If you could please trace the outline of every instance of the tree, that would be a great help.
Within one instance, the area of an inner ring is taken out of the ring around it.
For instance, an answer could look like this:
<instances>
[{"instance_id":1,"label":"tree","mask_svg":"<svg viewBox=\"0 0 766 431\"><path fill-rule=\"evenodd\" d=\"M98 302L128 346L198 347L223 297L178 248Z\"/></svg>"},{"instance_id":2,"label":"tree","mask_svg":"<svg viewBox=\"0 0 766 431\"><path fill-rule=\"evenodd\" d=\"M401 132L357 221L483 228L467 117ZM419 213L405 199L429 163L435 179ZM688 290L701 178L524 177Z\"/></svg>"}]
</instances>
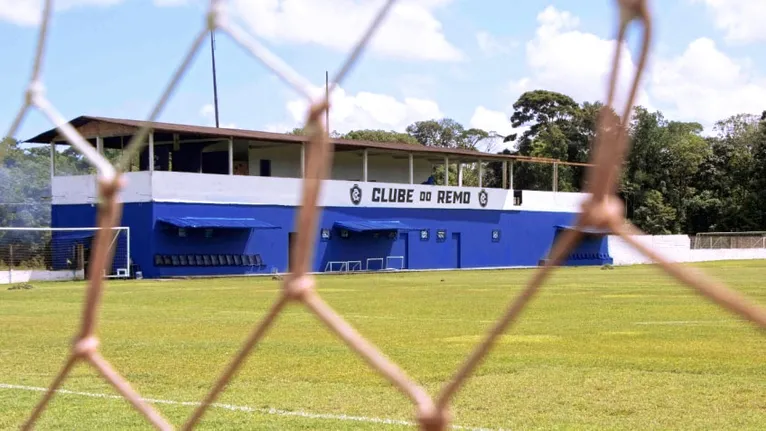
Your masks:
<instances>
[{"instance_id":1,"label":"tree","mask_svg":"<svg viewBox=\"0 0 766 431\"><path fill-rule=\"evenodd\" d=\"M522 135L512 134L505 137L505 142L514 142L517 149L516 154L527 156L558 159L563 161L584 163L588 160L599 113L603 108L603 104L586 102L581 105L570 97L561 93L544 90L535 90L523 93L513 105L514 111L510 118L512 128L529 127ZM550 190L553 171L552 164L523 163L514 171L514 183L522 187L537 190ZM579 190L583 186L584 169L561 165L558 170L558 190L567 191ZM609 115L616 115L610 110Z\"/></svg>"},{"instance_id":2,"label":"tree","mask_svg":"<svg viewBox=\"0 0 766 431\"><path fill-rule=\"evenodd\" d=\"M367 129L361 130L353 130L341 136L342 139L359 140L377 142L395 142L418 145L419 144L418 140L406 133L390 131Z\"/></svg>"},{"instance_id":3,"label":"tree","mask_svg":"<svg viewBox=\"0 0 766 431\"><path fill-rule=\"evenodd\" d=\"M473 150L477 150L481 142L493 138L498 135L476 128L466 129L455 120L448 118L438 120L419 121L409 125L406 129L407 133L414 137L421 145L433 147L453 148Z\"/></svg>"},{"instance_id":4,"label":"tree","mask_svg":"<svg viewBox=\"0 0 766 431\"><path fill-rule=\"evenodd\" d=\"M634 222L642 228L646 233L654 235L663 235L673 233L667 228L673 224L676 218L676 210L665 203L661 192L657 190L650 190L645 194L645 199L642 206L636 210L634 217Z\"/></svg>"},{"instance_id":5,"label":"tree","mask_svg":"<svg viewBox=\"0 0 766 431\"><path fill-rule=\"evenodd\" d=\"M308 134L304 127L298 127L294 128L290 131L286 133L290 135L307 136ZM327 134L332 138L339 138L342 136L337 131L333 131Z\"/></svg>"}]
</instances>

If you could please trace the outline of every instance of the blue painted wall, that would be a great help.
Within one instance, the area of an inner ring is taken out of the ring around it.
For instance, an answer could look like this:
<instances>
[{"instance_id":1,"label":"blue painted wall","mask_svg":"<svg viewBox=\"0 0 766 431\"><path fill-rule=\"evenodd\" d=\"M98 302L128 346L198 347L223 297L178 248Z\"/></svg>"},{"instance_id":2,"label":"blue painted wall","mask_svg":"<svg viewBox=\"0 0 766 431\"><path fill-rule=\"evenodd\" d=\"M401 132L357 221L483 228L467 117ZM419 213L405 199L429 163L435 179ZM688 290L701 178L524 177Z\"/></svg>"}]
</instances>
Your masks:
<instances>
[{"instance_id":1,"label":"blue painted wall","mask_svg":"<svg viewBox=\"0 0 766 431\"><path fill-rule=\"evenodd\" d=\"M374 208L325 208L319 227L331 230L330 240L322 240L318 231L314 271L323 271L328 261L360 260L365 263L368 257L405 256L404 268L411 269L457 268L467 268L515 266L535 266L545 255L553 241L557 226L572 223L575 214L567 213L505 211L396 209ZM191 275L238 274L269 271L274 268L281 272L288 269L288 237L292 230L296 210L292 207L171 203L125 204L121 225L131 226L132 259L148 277ZM186 237L179 237L178 231L155 219L168 216L177 217L251 217L282 227L268 230L214 230L209 238L203 231L186 230ZM243 266L155 267L154 254L184 254L259 254L264 262L262 267ZM339 231L333 228L334 221L365 220L398 220L416 229L409 232L401 232L392 240L383 232L375 239L371 233L350 233L348 238L342 238ZM53 208L53 226L94 226L95 209L90 205L60 205ZM428 238L422 240L419 229L428 229ZM493 242L492 231L499 230L499 238ZM438 239L438 230L444 230L444 241ZM393 267L401 263L391 261Z\"/></svg>"},{"instance_id":2,"label":"blue painted wall","mask_svg":"<svg viewBox=\"0 0 766 431\"><path fill-rule=\"evenodd\" d=\"M153 246L151 236L145 234L150 230L152 219L152 203L128 203L123 206L122 216L119 226L130 226L130 244L131 250L130 255L132 262L142 268L152 264ZM78 205L53 205L51 216L51 227L96 227L96 206L91 204L80 204ZM120 242L115 254L126 253L124 246ZM90 240L85 240L85 244L90 245ZM121 263L115 266L124 267Z\"/></svg>"},{"instance_id":3,"label":"blue painted wall","mask_svg":"<svg viewBox=\"0 0 766 431\"><path fill-rule=\"evenodd\" d=\"M613 264L613 258L609 255L607 235L589 233L585 233L577 247L570 254L564 264L566 266L600 266L606 264ZM564 232L562 229L557 229L555 239Z\"/></svg>"}]
</instances>

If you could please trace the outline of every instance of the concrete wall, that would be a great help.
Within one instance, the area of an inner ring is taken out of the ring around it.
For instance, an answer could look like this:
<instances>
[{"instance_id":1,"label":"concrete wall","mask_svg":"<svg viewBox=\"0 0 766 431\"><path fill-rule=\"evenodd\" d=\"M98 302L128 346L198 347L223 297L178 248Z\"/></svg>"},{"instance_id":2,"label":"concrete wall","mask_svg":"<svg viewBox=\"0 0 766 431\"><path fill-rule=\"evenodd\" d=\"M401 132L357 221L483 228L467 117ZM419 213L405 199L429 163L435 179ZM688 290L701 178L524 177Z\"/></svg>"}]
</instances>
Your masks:
<instances>
[{"instance_id":1,"label":"concrete wall","mask_svg":"<svg viewBox=\"0 0 766 431\"><path fill-rule=\"evenodd\" d=\"M80 270L79 271L65 270L59 271L37 270L4 270L0 272L0 284L12 284L37 281L59 281L80 280L84 279L84 271Z\"/></svg>"},{"instance_id":2,"label":"concrete wall","mask_svg":"<svg viewBox=\"0 0 766 431\"><path fill-rule=\"evenodd\" d=\"M638 241L659 253L670 261L679 263L686 262L698 262L728 260L743 260L766 259L766 249L691 249L691 239L685 235L667 235L659 236L643 235L635 237ZM648 264L653 262L620 238L616 236L609 236L608 241L609 252L616 265Z\"/></svg>"}]
</instances>

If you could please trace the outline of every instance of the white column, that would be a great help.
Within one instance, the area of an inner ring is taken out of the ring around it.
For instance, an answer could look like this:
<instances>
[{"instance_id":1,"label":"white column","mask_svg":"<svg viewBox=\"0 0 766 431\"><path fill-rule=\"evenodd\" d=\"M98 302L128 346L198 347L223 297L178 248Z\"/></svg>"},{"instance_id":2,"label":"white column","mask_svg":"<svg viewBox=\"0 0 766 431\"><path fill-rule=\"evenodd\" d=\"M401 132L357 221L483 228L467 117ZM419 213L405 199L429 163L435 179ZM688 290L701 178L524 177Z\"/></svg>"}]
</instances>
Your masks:
<instances>
[{"instance_id":1,"label":"white column","mask_svg":"<svg viewBox=\"0 0 766 431\"><path fill-rule=\"evenodd\" d=\"M301 178L305 178L306 156L306 154L305 143L301 143L300 154L300 172Z\"/></svg>"},{"instance_id":2,"label":"white column","mask_svg":"<svg viewBox=\"0 0 766 431\"><path fill-rule=\"evenodd\" d=\"M514 163L515 162L511 161L510 166L510 188L513 189L514 189Z\"/></svg>"},{"instance_id":3,"label":"white column","mask_svg":"<svg viewBox=\"0 0 766 431\"><path fill-rule=\"evenodd\" d=\"M449 185L449 158L445 155L444 162L444 171L445 169L444 178L444 185L447 186Z\"/></svg>"},{"instance_id":4,"label":"white column","mask_svg":"<svg viewBox=\"0 0 766 431\"><path fill-rule=\"evenodd\" d=\"M367 182L368 180L368 150L364 148L363 153L362 167L363 173L363 182Z\"/></svg>"},{"instance_id":5,"label":"white column","mask_svg":"<svg viewBox=\"0 0 766 431\"><path fill-rule=\"evenodd\" d=\"M459 161L458 164L458 186L461 187L462 187L463 183L463 165L462 161Z\"/></svg>"},{"instance_id":6,"label":"white column","mask_svg":"<svg viewBox=\"0 0 766 431\"><path fill-rule=\"evenodd\" d=\"M502 165L502 187L503 189L507 189L508 181L508 162L503 160Z\"/></svg>"},{"instance_id":7,"label":"white column","mask_svg":"<svg viewBox=\"0 0 766 431\"><path fill-rule=\"evenodd\" d=\"M53 181L55 174L55 156L56 150L55 141L51 141L50 146L50 172L51 186L52 188Z\"/></svg>"},{"instance_id":8,"label":"white column","mask_svg":"<svg viewBox=\"0 0 766 431\"><path fill-rule=\"evenodd\" d=\"M412 153L409 153L409 158L408 156L409 162L409 182L410 184L414 184L414 157Z\"/></svg>"},{"instance_id":9,"label":"white column","mask_svg":"<svg viewBox=\"0 0 766 431\"><path fill-rule=\"evenodd\" d=\"M149 134L148 150L149 148L148 161L149 171L152 172L154 171L154 136L153 132Z\"/></svg>"},{"instance_id":10,"label":"white column","mask_svg":"<svg viewBox=\"0 0 766 431\"><path fill-rule=\"evenodd\" d=\"M96 137L96 148L98 153L102 155L104 154L103 138L99 137Z\"/></svg>"},{"instance_id":11,"label":"white column","mask_svg":"<svg viewBox=\"0 0 766 431\"><path fill-rule=\"evenodd\" d=\"M478 177L479 175L478 182L478 187L482 188L483 184L483 173L484 175L483 166L483 162L480 158L480 160L478 160Z\"/></svg>"},{"instance_id":12,"label":"white column","mask_svg":"<svg viewBox=\"0 0 766 431\"><path fill-rule=\"evenodd\" d=\"M233 176L233 138L229 138L228 141L228 174Z\"/></svg>"},{"instance_id":13,"label":"white column","mask_svg":"<svg viewBox=\"0 0 766 431\"><path fill-rule=\"evenodd\" d=\"M554 162L553 165L553 186L552 188L554 192L557 192L558 180L558 163Z\"/></svg>"}]
</instances>

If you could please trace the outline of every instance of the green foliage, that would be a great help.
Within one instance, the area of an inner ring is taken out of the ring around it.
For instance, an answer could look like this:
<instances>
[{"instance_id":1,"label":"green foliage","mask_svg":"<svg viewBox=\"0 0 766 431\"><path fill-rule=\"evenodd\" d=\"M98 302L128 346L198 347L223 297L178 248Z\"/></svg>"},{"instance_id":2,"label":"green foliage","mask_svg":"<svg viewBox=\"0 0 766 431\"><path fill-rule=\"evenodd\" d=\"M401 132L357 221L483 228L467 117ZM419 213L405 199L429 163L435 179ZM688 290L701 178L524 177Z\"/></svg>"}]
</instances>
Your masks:
<instances>
[{"instance_id":1,"label":"green foliage","mask_svg":"<svg viewBox=\"0 0 766 431\"><path fill-rule=\"evenodd\" d=\"M377 142L394 142L418 145L419 144L418 140L414 137L406 133L391 131L366 129L364 130L353 130L341 136L342 139L359 140Z\"/></svg>"},{"instance_id":2,"label":"green foliage","mask_svg":"<svg viewBox=\"0 0 766 431\"><path fill-rule=\"evenodd\" d=\"M638 105L629 124L630 148L620 186L620 193L626 202L628 217L646 232L671 234L722 231L766 230L766 110L759 115L737 114L716 123L713 137L704 137L702 124L667 120L660 111L652 112ZM564 94L543 90L535 90L523 93L514 104L514 111L510 118L512 127L527 127L525 133L506 136L505 141L515 143L515 150L509 154L552 158L574 162L588 161L598 116L603 107L601 103L579 103ZM535 190L551 190L552 171L549 165L517 163L514 173L514 187ZM582 190L584 169L559 166L558 189L562 191ZM494 164L495 178L500 178L500 164ZM603 114L617 116L613 110Z\"/></svg>"},{"instance_id":3,"label":"green foliage","mask_svg":"<svg viewBox=\"0 0 766 431\"><path fill-rule=\"evenodd\" d=\"M480 143L486 139L495 137L488 132L477 128L466 129L459 123L452 119L445 118L438 120L419 121L412 124L406 128L407 133L415 138L422 145L434 147L467 149L472 150L477 150Z\"/></svg>"}]
</instances>

